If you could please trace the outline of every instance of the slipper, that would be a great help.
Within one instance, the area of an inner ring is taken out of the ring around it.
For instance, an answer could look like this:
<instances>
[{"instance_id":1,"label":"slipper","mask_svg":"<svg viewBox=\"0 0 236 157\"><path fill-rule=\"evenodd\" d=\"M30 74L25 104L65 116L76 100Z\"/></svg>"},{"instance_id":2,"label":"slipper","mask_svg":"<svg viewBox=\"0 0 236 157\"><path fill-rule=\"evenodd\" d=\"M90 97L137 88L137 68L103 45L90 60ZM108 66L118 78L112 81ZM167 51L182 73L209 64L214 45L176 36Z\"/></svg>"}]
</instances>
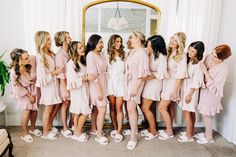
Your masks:
<instances>
[{"instance_id":1,"label":"slipper","mask_svg":"<svg viewBox=\"0 0 236 157\"><path fill-rule=\"evenodd\" d=\"M113 138L115 138L116 134L117 134L117 130L113 130L110 132L110 136Z\"/></svg>"},{"instance_id":2,"label":"slipper","mask_svg":"<svg viewBox=\"0 0 236 157\"><path fill-rule=\"evenodd\" d=\"M199 134L195 134L193 137L197 139L201 139L200 138L205 136L205 134L203 133L197 133Z\"/></svg>"},{"instance_id":3,"label":"slipper","mask_svg":"<svg viewBox=\"0 0 236 157\"><path fill-rule=\"evenodd\" d=\"M32 131L30 129L29 133L33 135L38 137L42 135L42 131L41 131L37 129L36 129Z\"/></svg>"},{"instance_id":4,"label":"slipper","mask_svg":"<svg viewBox=\"0 0 236 157\"><path fill-rule=\"evenodd\" d=\"M114 138L114 140L116 143L120 143L123 139L123 135L118 133L117 133Z\"/></svg>"},{"instance_id":5,"label":"slipper","mask_svg":"<svg viewBox=\"0 0 236 157\"><path fill-rule=\"evenodd\" d=\"M201 136L197 141L197 143L202 144L213 144L214 142L214 140L208 141L205 136Z\"/></svg>"},{"instance_id":6,"label":"slipper","mask_svg":"<svg viewBox=\"0 0 236 157\"><path fill-rule=\"evenodd\" d=\"M125 135L131 135L131 130L130 129L126 129L122 131L122 134Z\"/></svg>"},{"instance_id":7,"label":"slipper","mask_svg":"<svg viewBox=\"0 0 236 157\"><path fill-rule=\"evenodd\" d=\"M181 132L180 132L179 136L186 135L188 133L185 131Z\"/></svg>"},{"instance_id":8,"label":"slipper","mask_svg":"<svg viewBox=\"0 0 236 157\"><path fill-rule=\"evenodd\" d=\"M127 144L127 149L131 150L135 148L137 144L137 141L132 141L130 140Z\"/></svg>"},{"instance_id":9,"label":"slipper","mask_svg":"<svg viewBox=\"0 0 236 157\"><path fill-rule=\"evenodd\" d=\"M82 135L83 133L85 137L88 138L89 138L89 135L88 134L83 132Z\"/></svg>"},{"instance_id":10,"label":"slipper","mask_svg":"<svg viewBox=\"0 0 236 157\"><path fill-rule=\"evenodd\" d=\"M122 133L122 134L126 136L127 135L131 135L131 130L129 129L125 129L127 130L123 130ZM139 132L135 133L138 134L138 133Z\"/></svg>"},{"instance_id":11,"label":"slipper","mask_svg":"<svg viewBox=\"0 0 236 157\"><path fill-rule=\"evenodd\" d=\"M95 131L92 131L88 132L92 135L97 135L97 131L93 132ZM102 135L105 136L105 132L103 130Z\"/></svg>"},{"instance_id":12,"label":"slipper","mask_svg":"<svg viewBox=\"0 0 236 157\"><path fill-rule=\"evenodd\" d=\"M28 134L29 135L23 136L21 136L21 139L25 142L30 143L28 142L33 142L33 140L32 136Z\"/></svg>"},{"instance_id":13,"label":"slipper","mask_svg":"<svg viewBox=\"0 0 236 157\"><path fill-rule=\"evenodd\" d=\"M51 132L53 132L55 134L59 134L59 130L55 127L52 127Z\"/></svg>"},{"instance_id":14,"label":"slipper","mask_svg":"<svg viewBox=\"0 0 236 157\"><path fill-rule=\"evenodd\" d=\"M62 133L64 137L68 138L72 136L72 132L69 130L63 131L65 130L61 130L61 134Z\"/></svg>"},{"instance_id":15,"label":"slipper","mask_svg":"<svg viewBox=\"0 0 236 157\"><path fill-rule=\"evenodd\" d=\"M43 136L42 134L41 138L51 140L56 140L57 138L55 133L51 132L49 132L47 136Z\"/></svg>"},{"instance_id":16,"label":"slipper","mask_svg":"<svg viewBox=\"0 0 236 157\"><path fill-rule=\"evenodd\" d=\"M76 140L80 142L84 142L88 141L88 135L84 133L80 134L79 136L73 135L72 134L71 139Z\"/></svg>"},{"instance_id":17,"label":"slipper","mask_svg":"<svg viewBox=\"0 0 236 157\"><path fill-rule=\"evenodd\" d=\"M147 140L151 140L159 136L158 132L156 135L152 135L154 134L148 132L147 134L146 132L145 139Z\"/></svg>"},{"instance_id":18,"label":"slipper","mask_svg":"<svg viewBox=\"0 0 236 157\"><path fill-rule=\"evenodd\" d=\"M148 135L149 131L146 129L144 129L140 131L141 136L146 136L147 133Z\"/></svg>"},{"instance_id":19,"label":"slipper","mask_svg":"<svg viewBox=\"0 0 236 157\"><path fill-rule=\"evenodd\" d=\"M189 139L186 135L183 135L179 137L178 140L180 142L193 142L195 140L192 138Z\"/></svg>"},{"instance_id":20,"label":"slipper","mask_svg":"<svg viewBox=\"0 0 236 157\"><path fill-rule=\"evenodd\" d=\"M96 141L102 145L107 145L108 143L108 139L105 137L103 136L98 139L96 136L95 141Z\"/></svg>"},{"instance_id":21,"label":"slipper","mask_svg":"<svg viewBox=\"0 0 236 157\"><path fill-rule=\"evenodd\" d=\"M170 139L174 137L174 135L170 135L170 136L163 130L159 130L159 137L157 137L161 140L165 140Z\"/></svg>"}]
</instances>

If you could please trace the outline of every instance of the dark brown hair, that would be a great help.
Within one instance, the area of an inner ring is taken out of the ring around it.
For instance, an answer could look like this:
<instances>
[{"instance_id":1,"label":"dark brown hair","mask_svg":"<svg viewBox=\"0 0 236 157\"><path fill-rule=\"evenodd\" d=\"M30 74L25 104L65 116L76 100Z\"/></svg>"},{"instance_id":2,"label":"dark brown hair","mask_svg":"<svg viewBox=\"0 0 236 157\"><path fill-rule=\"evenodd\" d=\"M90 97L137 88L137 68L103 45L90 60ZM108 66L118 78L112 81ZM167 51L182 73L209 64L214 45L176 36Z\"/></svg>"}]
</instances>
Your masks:
<instances>
[{"instance_id":1,"label":"dark brown hair","mask_svg":"<svg viewBox=\"0 0 236 157\"><path fill-rule=\"evenodd\" d=\"M110 38L108 42L108 48L107 52L108 51L109 58L109 62L111 65L112 61L116 61L115 56L115 47L114 47L116 39L119 38L121 39L121 45L119 51L118 49L119 56L123 62L125 58L125 50L124 52L123 48L124 50L123 41L121 37L122 36L116 35L118 34L113 34Z\"/></svg>"},{"instance_id":2,"label":"dark brown hair","mask_svg":"<svg viewBox=\"0 0 236 157\"><path fill-rule=\"evenodd\" d=\"M71 59L74 63L76 67L75 66L75 71L78 72L80 71L80 67L78 63L78 55L77 51L78 45L80 42L76 41L72 41L69 45L68 50L69 55ZM84 56L81 56L80 59L80 64L81 62L84 66L86 65L86 61Z\"/></svg>"}]
</instances>

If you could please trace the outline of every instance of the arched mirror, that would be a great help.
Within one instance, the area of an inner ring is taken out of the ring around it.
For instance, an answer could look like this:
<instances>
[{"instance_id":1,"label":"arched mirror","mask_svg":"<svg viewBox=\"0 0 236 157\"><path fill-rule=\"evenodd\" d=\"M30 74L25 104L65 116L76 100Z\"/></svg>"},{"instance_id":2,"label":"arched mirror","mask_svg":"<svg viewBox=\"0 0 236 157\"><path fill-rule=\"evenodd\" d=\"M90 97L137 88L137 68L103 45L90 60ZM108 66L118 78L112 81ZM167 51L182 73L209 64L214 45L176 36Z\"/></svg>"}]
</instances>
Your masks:
<instances>
[{"instance_id":1,"label":"arched mirror","mask_svg":"<svg viewBox=\"0 0 236 157\"><path fill-rule=\"evenodd\" d=\"M133 31L139 31L144 33L146 37L150 37L151 35L158 34L160 23L161 17L161 13L159 9L155 6L151 4L144 2L140 0L97 0L97 1L87 4L83 9L82 44L86 45L88 38L93 34L98 34L102 36L104 43L105 48L102 50L106 51L107 43L111 35L116 33L120 35L123 39L123 44L126 45L125 43L128 39L130 35ZM109 109L108 107L105 123L106 127L110 125ZM140 115L139 120L139 126L141 126L141 122L143 119L141 112L139 111Z\"/></svg>"},{"instance_id":2,"label":"arched mirror","mask_svg":"<svg viewBox=\"0 0 236 157\"><path fill-rule=\"evenodd\" d=\"M83 8L83 16L82 37L82 41L85 45L90 35L96 33L102 36L105 44L105 46L111 34L117 33L122 36L124 42L127 40L129 35L134 31L140 31L144 33L148 37L155 34L158 34L160 23L161 17L161 13L159 9L155 6L151 4L144 2L140 0L98 0L88 4Z\"/></svg>"}]
</instances>

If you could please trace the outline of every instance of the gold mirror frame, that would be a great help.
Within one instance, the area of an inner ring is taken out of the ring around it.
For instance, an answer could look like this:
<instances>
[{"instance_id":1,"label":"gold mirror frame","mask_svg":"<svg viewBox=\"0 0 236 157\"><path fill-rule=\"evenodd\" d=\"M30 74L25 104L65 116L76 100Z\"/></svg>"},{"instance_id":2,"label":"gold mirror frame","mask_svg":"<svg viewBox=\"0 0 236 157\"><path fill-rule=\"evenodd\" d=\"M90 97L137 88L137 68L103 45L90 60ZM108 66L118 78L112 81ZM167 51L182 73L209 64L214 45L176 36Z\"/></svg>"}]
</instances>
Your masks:
<instances>
[{"instance_id":1,"label":"gold mirror frame","mask_svg":"<svg viewBox=\"0 0 236 157\"><path fill-rule=\"evenodd\" d=\"M158 33L160 25L161 16L161 12L159 8L154 5L147 2L146 2L139 0L97 0L88 4L83 7L82 24L82 44L85 45L85 19L86 21L85 16L86 18L85 14L87 9L95 5L96 5L109 2L131 2L143 5L151 8L157 11L158 15L157 24L157 33Z\"/></svg>"}]
</instances>

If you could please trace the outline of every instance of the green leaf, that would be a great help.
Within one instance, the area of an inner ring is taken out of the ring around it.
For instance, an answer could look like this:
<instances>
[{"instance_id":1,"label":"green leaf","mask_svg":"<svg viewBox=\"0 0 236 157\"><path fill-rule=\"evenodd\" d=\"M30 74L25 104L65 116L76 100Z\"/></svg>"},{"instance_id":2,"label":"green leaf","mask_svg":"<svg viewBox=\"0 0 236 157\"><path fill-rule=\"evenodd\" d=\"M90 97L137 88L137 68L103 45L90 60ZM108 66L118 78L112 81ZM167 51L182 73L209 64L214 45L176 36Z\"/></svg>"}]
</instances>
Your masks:
<instances>
[{"instance_id":1,"label":"green leaf","mask_svg":"<svg viewBox=\"0 0 236 157\"><path fill-rule=\"evenodd\" d=\"M6 62L2 60L3 55L7 52L5 51L4 53L0 55L0 88L1 96L5 95L4 94L6 85L9 83L10 79L10 75L8 67L6 63L4 63Z\"/></svg>"}]
</instances>

